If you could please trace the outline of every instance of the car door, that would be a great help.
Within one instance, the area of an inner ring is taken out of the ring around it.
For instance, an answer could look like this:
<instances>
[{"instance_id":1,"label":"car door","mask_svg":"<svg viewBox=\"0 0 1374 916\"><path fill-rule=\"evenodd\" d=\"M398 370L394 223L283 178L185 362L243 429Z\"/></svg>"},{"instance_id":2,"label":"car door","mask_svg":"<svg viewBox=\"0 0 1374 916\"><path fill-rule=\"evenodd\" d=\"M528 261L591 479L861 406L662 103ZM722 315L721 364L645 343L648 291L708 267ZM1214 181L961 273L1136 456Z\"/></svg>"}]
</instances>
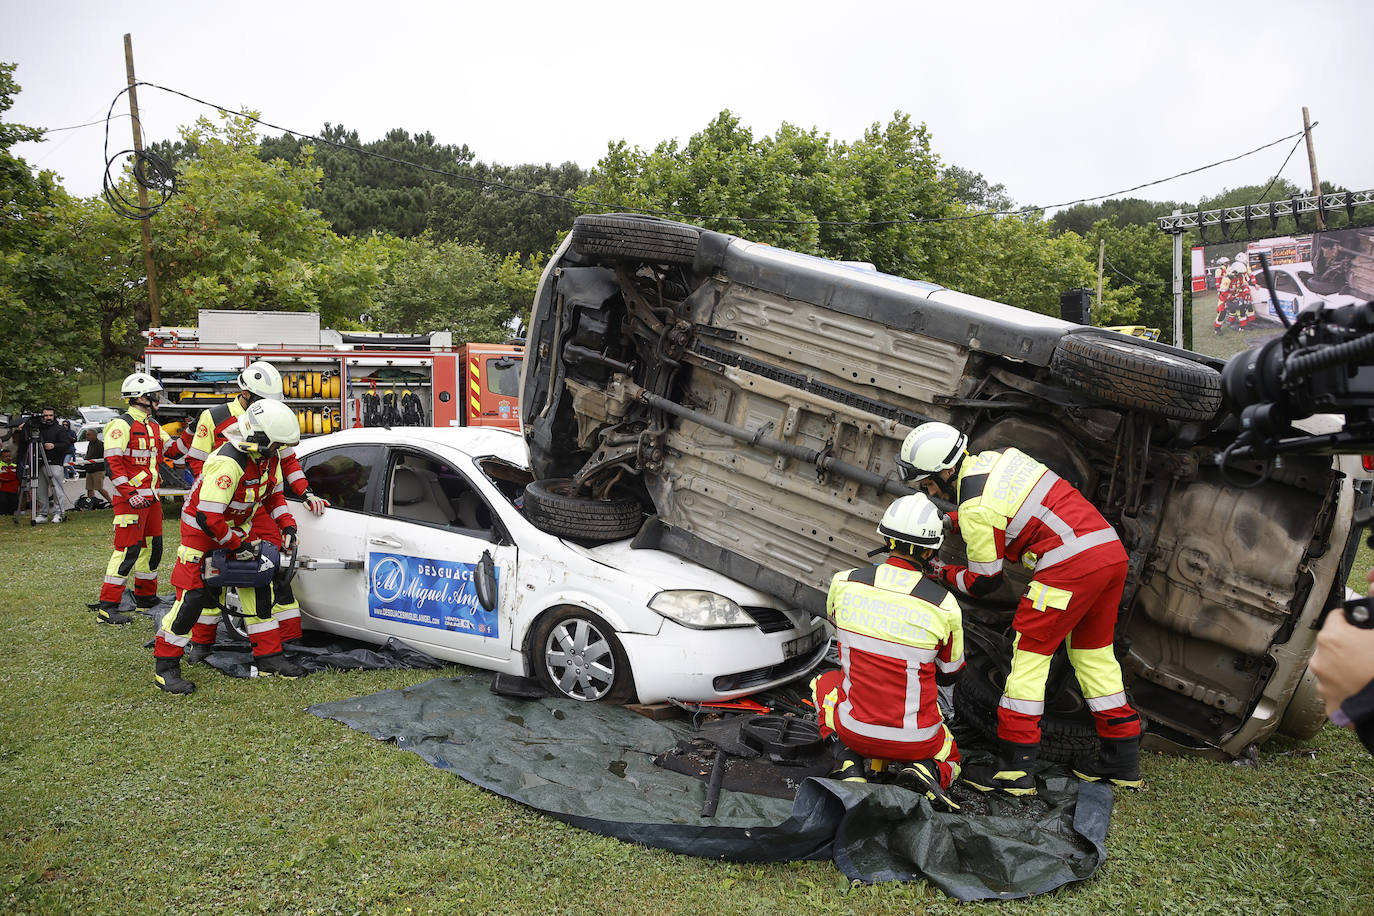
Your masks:
<instances>
[{"instance_id":1,"label":"car door","mask_svg":"<svg viewBox=\"0 0 1374 916\"><path fill-rule=\"evenodd\" d=\"M373 631L396 637L442 657L483 666L512 656L515 589L508 586L514 581L516 549L508 540L485 492L457 463L417 449L395 448L390 455L380 510L369 517L367 531L368 613ZM479 597L478 584L484 555L489 556L496 587L496 607L486 608Z\"/></svg>"},{"instance_id":2,"label":"car door","mask_svg":"<svg viewBox=\"0 0 1374 916\"><path fill-rule=\"evenodd\" d=\"M301 457L301 464L312 491L331 503L322 516L314 516L298 500L291 503L291 511L298 524L300 545L294 589L307 621L334 632L361 637L370 629L367 608L366 545L369 512L381 503L378 491L385 476L386 448L375 444L350 444L318 450Z\"/></svg>"}]
</instances>

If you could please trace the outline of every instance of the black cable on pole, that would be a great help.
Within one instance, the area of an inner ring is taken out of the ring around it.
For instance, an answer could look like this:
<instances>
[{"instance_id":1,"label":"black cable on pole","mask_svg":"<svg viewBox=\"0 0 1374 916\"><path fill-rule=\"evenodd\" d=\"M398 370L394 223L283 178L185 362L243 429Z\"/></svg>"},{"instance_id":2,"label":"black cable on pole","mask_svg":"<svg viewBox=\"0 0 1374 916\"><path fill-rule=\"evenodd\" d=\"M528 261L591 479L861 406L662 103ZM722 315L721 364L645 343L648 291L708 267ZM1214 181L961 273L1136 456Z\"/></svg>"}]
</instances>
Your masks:
<instances>
[{"instance_id":1,"label":"black cable on pole","mask_svg":"<svg viewBox=\"0 0 1374 916\"><path fill-rule=\"evenodd\" d=\"M102 195L111 208L120 215L130 219L141 220L148 219L161 208L176 191L176 177L174 167L163 158L145 150L125 149L111 156L109 152L109 129L113 116L113 110L120 97L132 87L126 87L113 98L105 120L104 151L106 155L106 166L102 181ZM132 172L135 182L146 190L154 192L157 196L157 201L145 207L127 198L119 188L118 182L111 173L116 163L131 153L133 157Z\"/></svg>"}]
</instances>

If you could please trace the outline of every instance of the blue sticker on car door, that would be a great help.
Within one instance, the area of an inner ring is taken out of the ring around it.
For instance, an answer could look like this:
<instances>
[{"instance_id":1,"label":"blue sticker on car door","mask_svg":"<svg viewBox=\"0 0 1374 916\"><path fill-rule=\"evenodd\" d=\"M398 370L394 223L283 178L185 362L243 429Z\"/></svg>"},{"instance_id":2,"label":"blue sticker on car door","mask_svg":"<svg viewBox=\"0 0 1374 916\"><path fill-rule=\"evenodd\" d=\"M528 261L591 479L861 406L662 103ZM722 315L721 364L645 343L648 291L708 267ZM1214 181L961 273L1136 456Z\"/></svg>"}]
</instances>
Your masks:
<instances>
[{"instance_id":1,"label":"blue sticker on car door","mask_svg":"<svg viewBox=\"0 0 1374 916\"><path fill-rule=\"evenodd\" d=\"M370 617L492 638L500 636L497 612L485 610L478 599L476 585L476 564L377 552L370 552L369 557L370 580L368 600Z\"/></svg>"}]
</instances>

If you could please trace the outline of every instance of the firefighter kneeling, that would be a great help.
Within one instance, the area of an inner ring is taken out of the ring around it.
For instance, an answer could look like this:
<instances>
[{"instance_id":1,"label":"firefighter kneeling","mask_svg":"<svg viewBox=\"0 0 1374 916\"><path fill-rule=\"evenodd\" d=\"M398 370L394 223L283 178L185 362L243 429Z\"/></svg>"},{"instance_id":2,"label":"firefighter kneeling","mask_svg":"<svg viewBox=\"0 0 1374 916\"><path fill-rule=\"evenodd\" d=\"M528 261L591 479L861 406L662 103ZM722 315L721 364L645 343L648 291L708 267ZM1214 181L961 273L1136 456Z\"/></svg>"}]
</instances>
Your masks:
<instances>
[{"instance_id":1,"label":"firefighter kneeling","mask_svg":"<svg viewBox=\"0 0 1374 916\"><path fill-rule=\"evenodd\" d=\"M937 509L923 494L900 497L887 510L877 530L889 557L882 565L843 571L832 577L826 612L834 626L842 669L825 672L811 683L824 737L835 733L848 751L840 755L831 778L865 780L866 757L876 770L888 762L897 765L897 780L922 793L943 811L959 808L944 792L959 774L961 757L937 703L938 685L952 684L964 666L961 608L943 584L917 569L937 555L943 539L943 521Z\"/></svg>"},{"instance_id":2,"label":"firefighter kneeling","mask_svg":"<svg viewBox=\"0 0 1374 916\"><path fill-rule=\"evenodd\" d=\"M299 442L299 426L291 409L276 401L264 400L253 403L226 434L227 441L206 460L200 476L185 503L181 519L181 544L170 582L176 589L176 602L162 620L155 642L156 682L163 691L187 695L195 686L180 675L180 660L189 642L207 650L213 643L221 606L224 575L243 574L241 563L263 566L264 550L261 541L250 540L254 517L261 506L281 532L284 549L291 550L297 530L286 504L278 470L278 449ZM296 678L305 672L282 654L281 636L271 612L271 578L268 574L262 586L239 588L239 599L258 672ZM214 565L215 573L207 580L207 567ZM269 548L266 564L274 566Z\"/></svg>"}]
</instances>

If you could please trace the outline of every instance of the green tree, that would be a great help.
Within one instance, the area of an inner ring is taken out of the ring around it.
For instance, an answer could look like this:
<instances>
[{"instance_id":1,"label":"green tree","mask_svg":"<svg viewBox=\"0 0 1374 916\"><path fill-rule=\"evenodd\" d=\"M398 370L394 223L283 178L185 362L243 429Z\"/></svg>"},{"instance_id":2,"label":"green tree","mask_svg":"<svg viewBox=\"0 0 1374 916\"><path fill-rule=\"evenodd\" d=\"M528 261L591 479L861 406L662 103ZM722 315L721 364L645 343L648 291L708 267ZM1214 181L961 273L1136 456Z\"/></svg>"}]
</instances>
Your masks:
<instances>
[{"instance_id":1,"label":"green tree","mask_svg":"<svg viewBox=\"0 0 1374 916\"><path fill-rule=\"evenodd\" d=\"M178 193L154 216L152 224L164 324L193 323L200 308L318 311L324 323L337 327L352 327L367 309L379 279L375 248L362 240L343 239L331 231L323 216L305 203L321 176L306 150L295 164L280 159L261 161L251 118L225 114L218 126L203 118L182 131L183 142L198 151L195 158L185 162Z\"/></svg>"},{"instance_id":2,"label":"green tree","mask_svg":"<svg viewBox=\"0 0 1374 916\"><path fill-rule=\"evenodd\" d=\"M433 188L427 226L436 238L478 245L492 253L525 255L548 252L560 242L578 212L577 206L569 199L586 180L586 172L575 163L567 162L557 166L526 164L509 167L478 162L458 169L469 180L437 185Z\"/></svg>"},{"instance_id":3,"label":"green tree","mask_svg":"<svg viewBox=\"0 0 1374 916\"><path fill-rule=\"evenodd\" d=\"M613 142L579 196L589 205L667 212L710 228L821 256L872 263L881 271L936 283L1051 314L1058 313L1061 292L1085 284L1093 276L1084 241L1078 235L1054 240L1039 212L997 218L974 215L988 206L1009 204L1004 188L966 170L943 167L933 152L927 129L898 112L888 124L872 124L856 142L836 142L821 132L784 124L773 137L757 138L727 110L682 146L669 140L648 151ZM1128 297L1112 300L1118 312L1133 310Z\"/></svg>"},{"instance_id":4,"label":"green tree","mask_svg":"<svg viewBox=\"0 0 1374 916\"><path fill-rule=\"evenodd\" d=\"M1120 226L1138 226L1153 227L1158 232L1158 219L1171 214L1176 208L1188 213L1195 209L1191 204L1168 201L1152 201L1135 198L1120 198L1091 203L1079 204L1058 210L1050 220L1054 235L1072 231L1085 237L1098 222L1108 220Z\"/></svg>"},{"instance_id":5,"label":"green tree","mask_svg":"<svg viewBox=\"0 0 1374 916\"><path fill-rule=\"evenodd\" d=\"M497 342L512 336L512 327L529 310L540 271L520 263L514 256L494 257L477 246L450 241L435 241L430 235L414 238L376 237L384 253L384 264L375 302L368 315L369 326L382 331L417 334L438 330L452 330L455 340Z\"/></svg>"},{"instance_id":6,"label":"green tree","mask_svg":"<svg viewBox=\"0 0 1374 916\"><path fill-rule=\"evenodd\" d=\"M0 63L0 209L0 338L0 409L8 412L47 405L73 407L82 371L98 367L101 358L100 333L103 317L99 293L109 275L106 258L112 253L106 234L113 226L94 232L84 218L90 211L89 204L69 198L50 172L33 173L25 161L11 153L13 143L41 140L44 131L3 120L20 88L13 78L15 64Z\"/></svg>"}]
</instances>

